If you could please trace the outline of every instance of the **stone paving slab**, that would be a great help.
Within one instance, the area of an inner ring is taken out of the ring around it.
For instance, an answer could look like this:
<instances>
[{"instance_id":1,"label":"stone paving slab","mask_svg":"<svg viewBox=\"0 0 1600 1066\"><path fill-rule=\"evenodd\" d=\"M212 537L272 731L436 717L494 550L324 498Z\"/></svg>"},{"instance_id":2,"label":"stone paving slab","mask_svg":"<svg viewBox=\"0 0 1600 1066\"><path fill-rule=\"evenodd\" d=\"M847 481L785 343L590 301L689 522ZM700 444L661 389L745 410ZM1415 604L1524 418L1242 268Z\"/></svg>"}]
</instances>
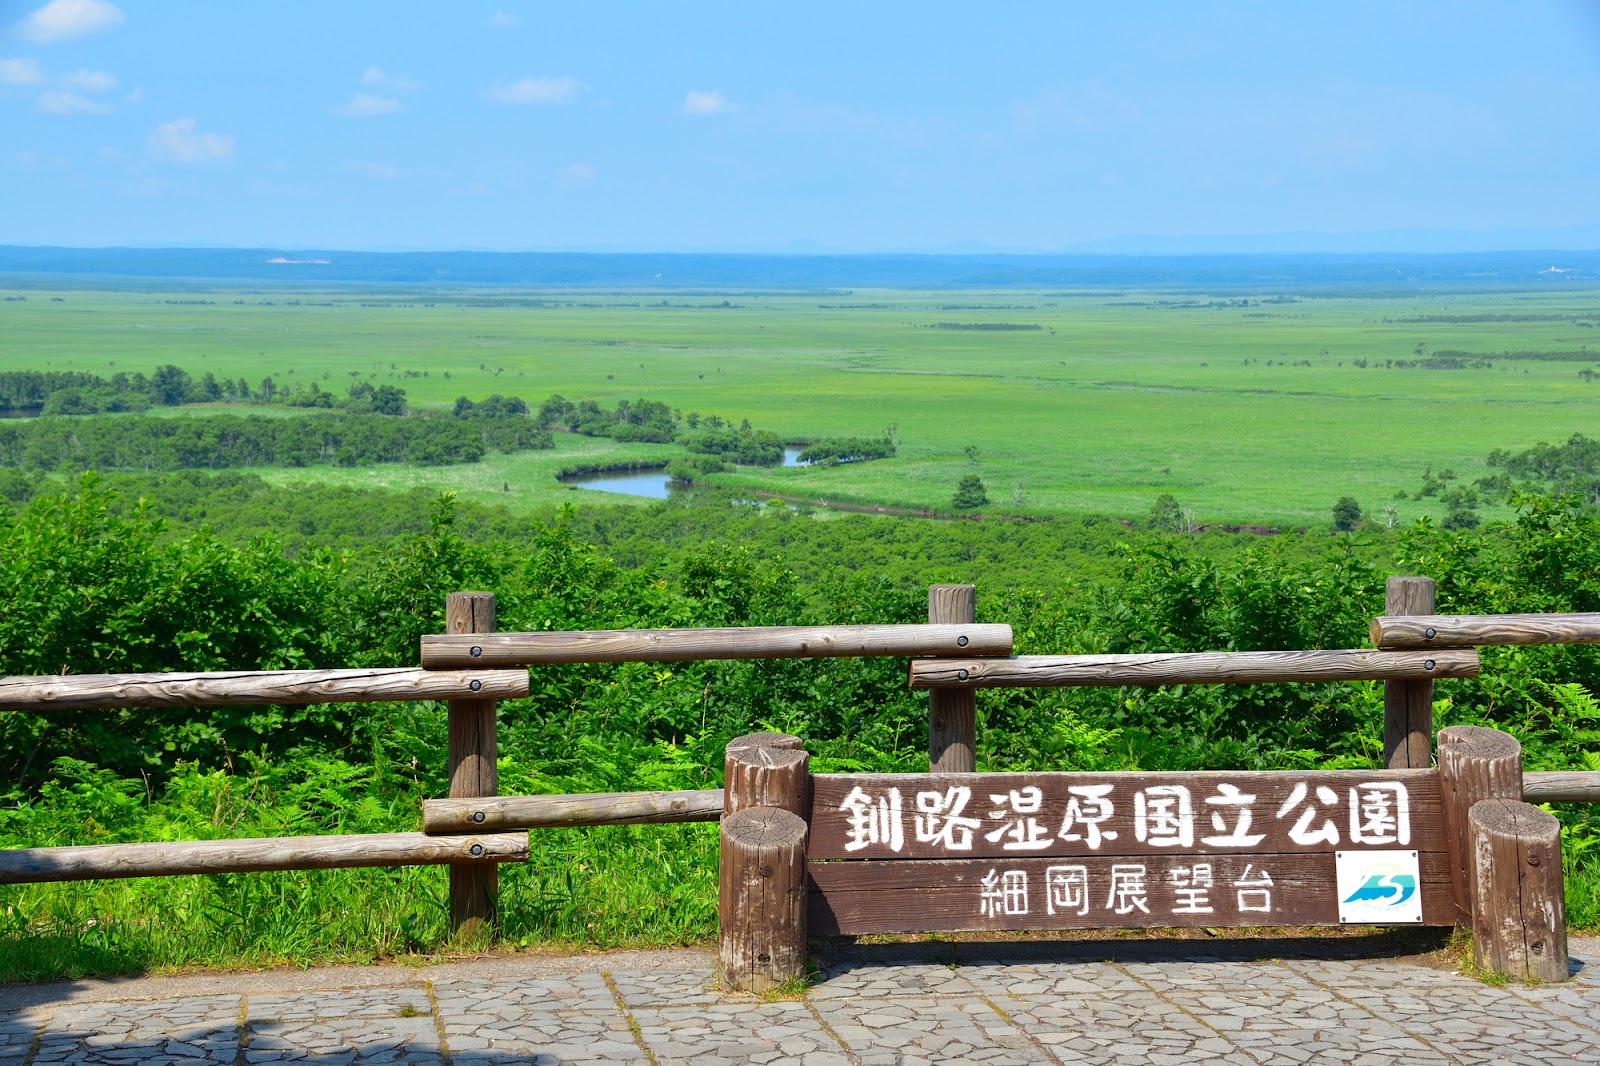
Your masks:
<instances>
[{"instance_id":1,"label":"stone paving slab","mask_svg":"<svg viewBox=\"0 0 1600 1066\"><path fill-rule=\"evenodd\" d=\"M0 1066L303 1063L309 1066L485 1066L638 1063L656 1066L798 1063L804 1066L912 1066L930 1064L1254 1064L1258 1066L1600 1063L1600 941L1573 939L1572 980L1559 985L1490 987L1418 956L1359 957L1385 945L1356 941L1118 941L940 942L865 945L817 943L818 977L805 997L767 1002L718 990L712 954L702 951L608 953L577 957L503 956L421 967L389 966L0 987Z\"/></svg>"}]
</instances>

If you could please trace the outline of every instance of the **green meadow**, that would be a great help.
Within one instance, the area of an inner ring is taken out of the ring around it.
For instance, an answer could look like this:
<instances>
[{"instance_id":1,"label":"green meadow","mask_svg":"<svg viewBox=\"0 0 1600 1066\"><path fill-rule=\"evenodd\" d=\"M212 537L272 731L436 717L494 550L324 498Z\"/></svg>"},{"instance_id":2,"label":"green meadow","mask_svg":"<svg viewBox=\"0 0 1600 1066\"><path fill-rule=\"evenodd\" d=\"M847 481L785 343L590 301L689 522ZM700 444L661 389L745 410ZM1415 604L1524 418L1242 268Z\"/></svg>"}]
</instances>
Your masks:
<instances>
[{"instance_id":1,"label":"green meadow","mask_svg":"<svg viewBox=\"0 0 1600 1066\"><path fill-rule=\"evenodd\" d=\"M284 290L1 290L0 317L0 369L74 369L104 374L174 363L195 374L317 382L340 394L355 379L403 386L414 407L446 407L459 395L518 394L533 404L553 393L605 403L647 397L683 410L748 420L791 441L894 433L900 454L889 460L824 469L742 470L713 480L800 498L946 510L957 481L973 472L984 480L994 511L1139 515L1168 492L1200 522L1327 526L1334 500L1350 494L1373 516L1389 505L1404 525L1438 502L1393 498L1418 486L1424 470L1451 469L1466 482L1487 472L1486 454L1600 431L1600 353L1600 290L1550 287L1549 291L1355 296L1020 291L812 293ZM673 449L558 436L556 451L493 457L467 468L268 471L270 479L449 488L525 508L574 497L554 476L575 462L659 462ZM1447 369L1393 366L1462 351L1490 367ZM1503 358L1504 352L1559 353L1563 358Z\"/></svg>"}]
</instances>

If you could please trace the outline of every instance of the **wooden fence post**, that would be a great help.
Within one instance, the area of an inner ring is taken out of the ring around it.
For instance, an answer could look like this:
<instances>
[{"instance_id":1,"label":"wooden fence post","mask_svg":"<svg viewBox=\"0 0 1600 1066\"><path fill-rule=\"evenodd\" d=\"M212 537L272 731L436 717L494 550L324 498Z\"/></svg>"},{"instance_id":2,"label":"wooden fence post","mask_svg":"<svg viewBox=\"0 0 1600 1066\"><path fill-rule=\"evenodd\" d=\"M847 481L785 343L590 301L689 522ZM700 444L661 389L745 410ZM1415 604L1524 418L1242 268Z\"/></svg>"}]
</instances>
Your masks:
<instances>
[{"instance_id":1,"label":"wooden fence post","mask_svg":"<svg viewBox=\"0 0 1600 1066\"><path fill-rule=\"evenodd\" d=\"M497 794L496 702L492 699L449 700L447 704L449 795L450 799L489 797ZM498 869L491 865L452 865L448 868L451 934L466 939L481 940L493 937L497 924ZM447 594L445 609L447 633L493 633L495 629L495 595L488 592L457 592Z\"/></svg>"},{"instance_id":2,"label":"wooden fence post","mask_svg":"<svg viewBox=\"0 0 1600 1066\"><path fill-rule=\"evenodd\" d=\"M1519 800L1492 799L1476 803L1469 812L1469 840L1474 863L1471 874L1474 950L1480 967L1526 981L1561 982L1569 977L1559 821L1551 814Z\"/></svg>"},{"instance_id":3,"label":"wooden fence post","mask_svg":"<svg viewBox=\"0 0 1600 1066\"><path fill-rule=\"evenodd\" d=\"M1455 899L1465 918L1470 918L1473 906L1470 879L1474 863L1468 828L1469 814L1475 804L1487 800L1521 800L1521 746L1514 737L1495 729L1473 726L1452 726L1441 730L1438 737L1440 782L1446 845L1449 855Z\"/></svg>"},{"instance_id":4,"label":"wooden fence post","mask_svg":"<svg viewBox=\"0 0 1600 1066\"><path fill-rule=\"evenodd\" d=\"M929 691L929 769L935 773L975 773L976 717L976 693L970 688L936 688ZM968 584L936 584L929 587L928 619L930 623L971 624L975 622L975 586Z\"/></svg>"},{"instance_id":5,"label":"wooden fence post","mask_svg":"<svg viewBox=\"0 0 1600 1066\"><path fill-rule=\"evenodd\" d=\"M1390 769L1429 768L1432 764L1432 715L1433 681L1425 680L1385 681L1383 741L1386 767ZM1432 615L1435 607L1436 583L1433 578L1391 576L1386 581L1385 615Z\"/></svg>"},{"instance_id":6,"label":"wooden fence post","mask_svg":"<svg viewBox=\"0 0 1600 1066\"><path fill-rule=\"evenodd\" d=\"M796 737L767 732L736 738L726 751L725 812L720 831L719 910L719 959L724 982L732 989L760 993L805 976L807 887L806 866L809 796L809 758Z\"/></svg>"},{"instance_id":7,"label":"wooden fence post","mask_svg":"<svg viewBox=\"0 0 1600 1066\"><path fill-rule=\"evenodd\" d=\"M803 750L800 738L787 734L768 732L741 736L729 742L725 754L724 817L754 806L778 807L803 818L809 817L809 755Z\"/></svg>"}]
</instances>

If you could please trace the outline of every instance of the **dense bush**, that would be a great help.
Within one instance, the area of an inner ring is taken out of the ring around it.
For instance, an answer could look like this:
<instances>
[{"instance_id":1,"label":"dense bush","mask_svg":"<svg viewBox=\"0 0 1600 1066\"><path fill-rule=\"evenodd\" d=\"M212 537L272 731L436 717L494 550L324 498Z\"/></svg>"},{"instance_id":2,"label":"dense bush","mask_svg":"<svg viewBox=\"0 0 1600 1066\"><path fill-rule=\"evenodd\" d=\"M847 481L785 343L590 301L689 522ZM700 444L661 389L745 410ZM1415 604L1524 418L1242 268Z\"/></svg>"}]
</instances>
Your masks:
<instances>
[{"instance_id":1,"label":"dense bush","mask_svg":"<svg viewBox=\"0 0 1600 1066\"><path fill-rule=\"evenodd\" d=\"M426 466L478 461L489 448L506 451L552 447L550 435L527 420L484 420L345 414L285 418L228 415L164 418L99 416L0 422L0 466L32 470L166 471L190 468L217 470L242 467L327 465L360 466L381 463L408 463Z\"/></svg>"},{"instance_id":2,"label":"dense bush","mask_svg":"<svg viewBox=\"0 0 1600 1066\"><path fill-rule=\"evenodd\" d=\"M896 454L896 448L891 438L875 439L851 437L828 439L816 442L801 450L797 457L799 462L826 464L865 461L890 457Z\"/></svg>"}]
</instances>

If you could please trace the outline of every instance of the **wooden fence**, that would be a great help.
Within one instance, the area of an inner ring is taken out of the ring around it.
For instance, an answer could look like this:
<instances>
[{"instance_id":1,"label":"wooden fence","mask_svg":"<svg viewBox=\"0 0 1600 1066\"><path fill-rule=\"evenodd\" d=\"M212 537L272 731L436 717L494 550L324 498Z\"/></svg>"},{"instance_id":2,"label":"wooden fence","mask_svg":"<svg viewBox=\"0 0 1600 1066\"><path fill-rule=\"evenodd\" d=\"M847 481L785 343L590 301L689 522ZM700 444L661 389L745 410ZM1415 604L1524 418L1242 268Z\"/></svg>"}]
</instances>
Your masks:
<instances>
[{"instance_id":1,"label":"wooden fence","mask_svg":"<svg viewBox=\"0 0 1600 1066\"><path fill-rule=\"evenodd\" d=\"M1523 773L1512 738L1486 730L1445 729L1435 770L1431 713L1433 680L1477 675L1477 645L1600 642L1600 615L1442 616L1433 614L1433 581L1392 577L1384 615L1372 623L1373 648L1188 654L1014 656L1009 626L976 623L973 585L932 585L928 624L521 633L497 633L492 593L452 593L446 601L446 633L421 638L421 668L0 677L0 711L434 699L447 701L449 796L423 802L422 832L15 849L0 853L0 883L182 874L421 864L448 865L452 930L467 935L492 934L497 913L497 864L527 858L529 828L721 820L723 965L732 985L759 990L800 974L806 933L1133 925L1321 924L1395 915L1333 901L1341 877L1375 855L1397 868L1373 876L1413 878L1402 924L1472 922L1487 966L1555 980L1565 976L1559 841L1553 818L1524 802L1600 801L1600 773ZM499 796L496 781L495 701L529 695L528 667L560 663L835 657L907 657L909 685L929 692L929 775L811 775L799 738L759 733L729 745L724 789L562 796ZM1384 681L1386 771L1111 775L975 773L975 689L982 687ZM1198 909L1225 882L1232 905ZM1406 836L1396 827L1403 799ZM1130 888L1136 869L1147 891Z\"/></svg>"}]
</instances>

